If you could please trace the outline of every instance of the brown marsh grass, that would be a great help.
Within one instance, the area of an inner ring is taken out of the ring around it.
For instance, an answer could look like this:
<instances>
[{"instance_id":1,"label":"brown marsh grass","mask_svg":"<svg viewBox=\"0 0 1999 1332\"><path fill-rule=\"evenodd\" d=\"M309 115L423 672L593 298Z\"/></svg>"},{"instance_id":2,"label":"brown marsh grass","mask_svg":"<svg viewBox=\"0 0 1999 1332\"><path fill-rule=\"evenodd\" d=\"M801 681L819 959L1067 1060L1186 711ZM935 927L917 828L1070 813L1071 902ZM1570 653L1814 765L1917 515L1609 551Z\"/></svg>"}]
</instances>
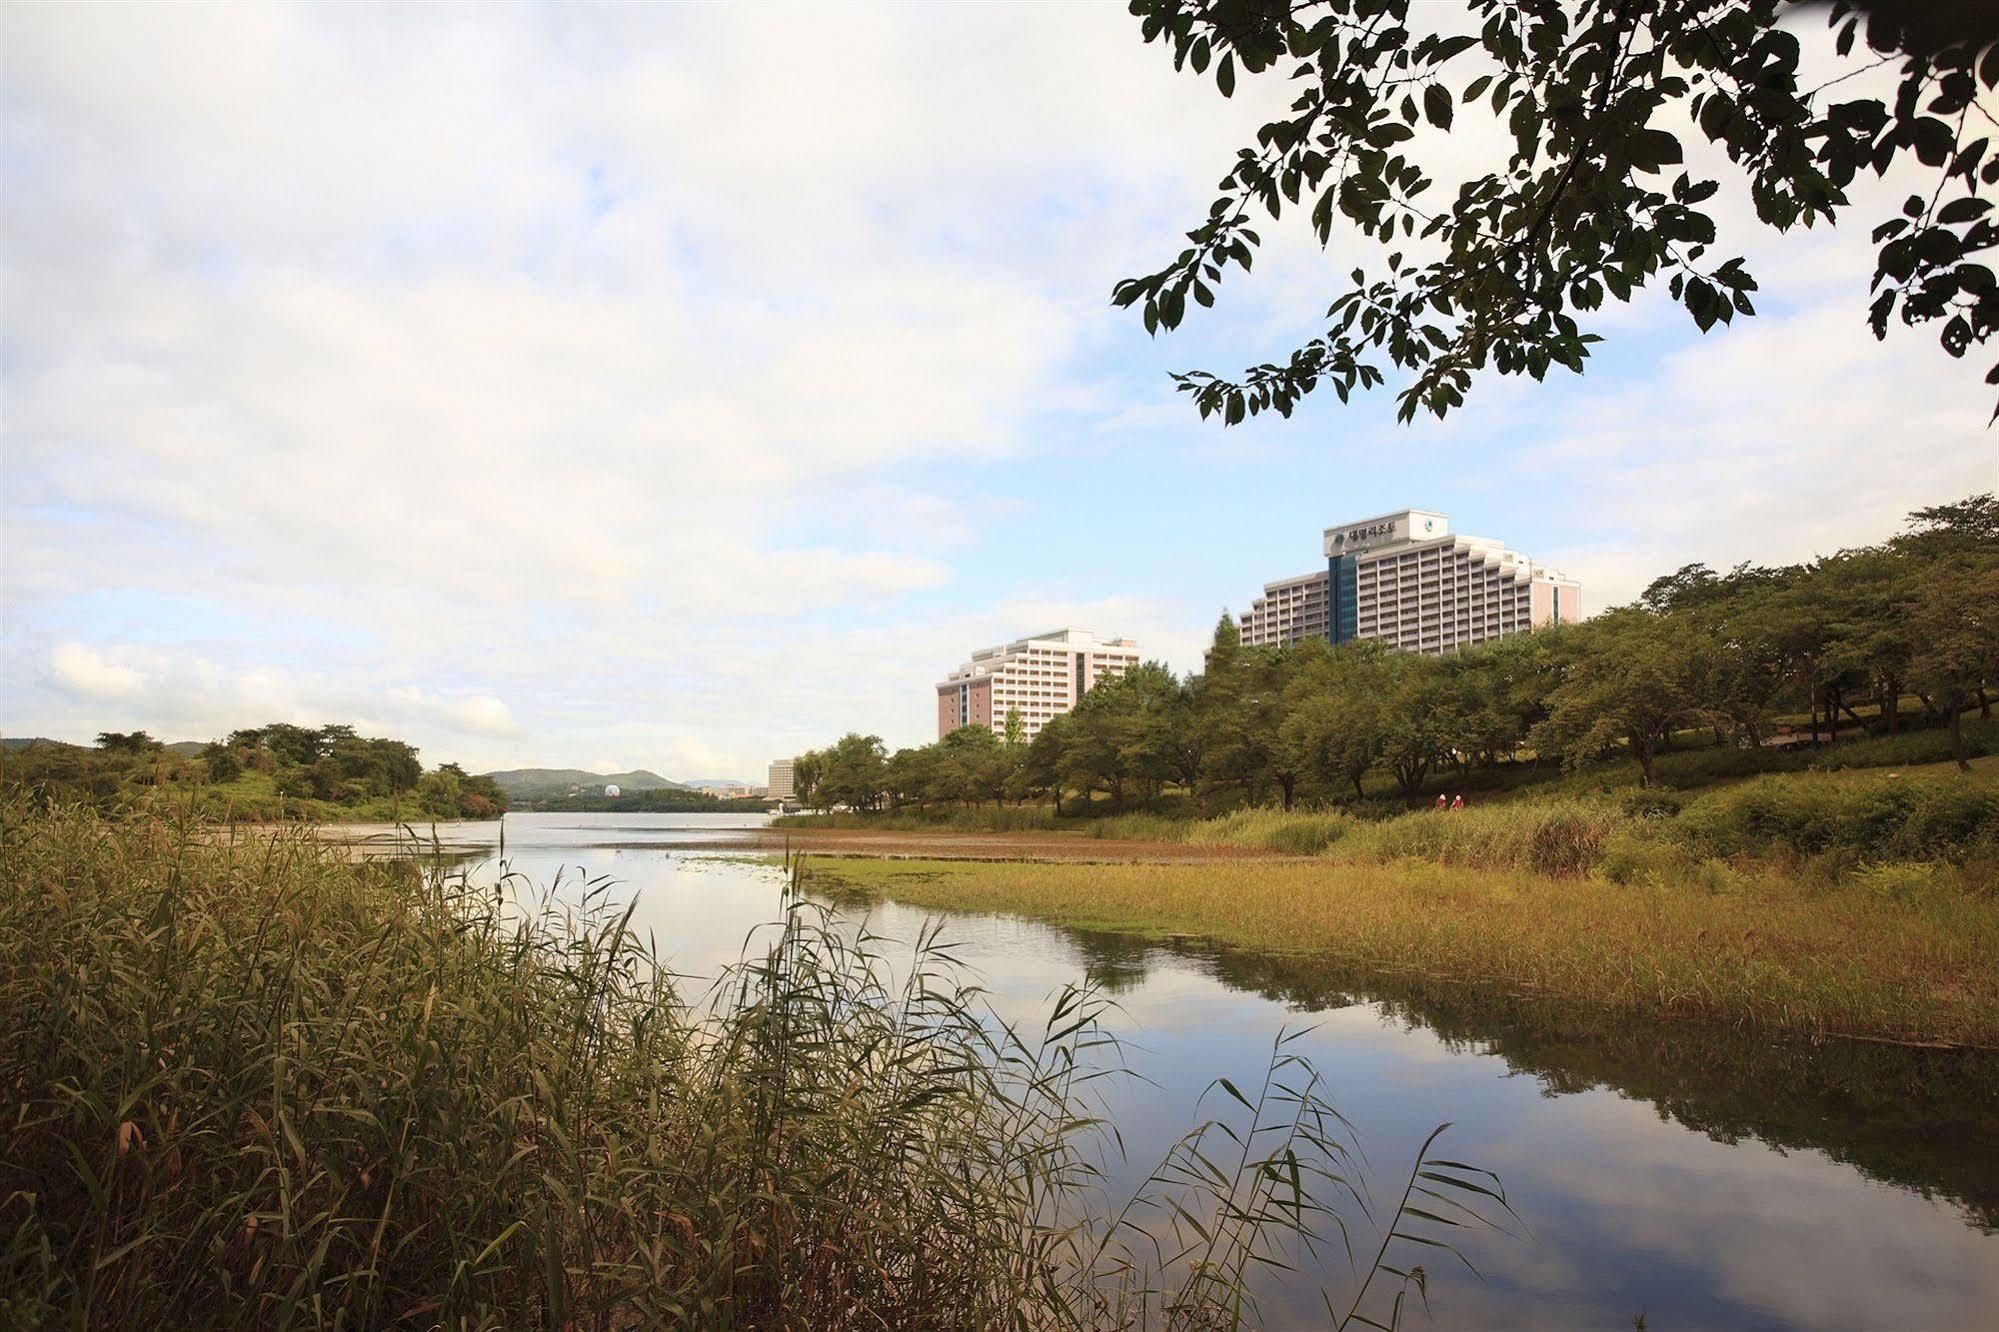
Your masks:
<instances>
[{"instance_id":1,"label":"brown marsh grass","mask_svg":"<svg viewBox=\"0 0 1999 1332\"><path fill-rule=\"evenodd\" d=\"M1966 880L1963 869L1919 863L1874 867L1832 882L1712 859L1666 876L1551 875L1526 869L1449 863L1449 847L1430 846L1402 859L1243 860L1223 865L1002 864L814 858L814 882L943 910L1012 913L1078 927L1203 936L1230 945L1319 955L1365 966L1421 973L1623 1012L1711 1018L1790 1031L1999 1046L1999 898ZM1441 814L1426 821L1451 833L1475 821Z\"/></svg>"}]
</instances>

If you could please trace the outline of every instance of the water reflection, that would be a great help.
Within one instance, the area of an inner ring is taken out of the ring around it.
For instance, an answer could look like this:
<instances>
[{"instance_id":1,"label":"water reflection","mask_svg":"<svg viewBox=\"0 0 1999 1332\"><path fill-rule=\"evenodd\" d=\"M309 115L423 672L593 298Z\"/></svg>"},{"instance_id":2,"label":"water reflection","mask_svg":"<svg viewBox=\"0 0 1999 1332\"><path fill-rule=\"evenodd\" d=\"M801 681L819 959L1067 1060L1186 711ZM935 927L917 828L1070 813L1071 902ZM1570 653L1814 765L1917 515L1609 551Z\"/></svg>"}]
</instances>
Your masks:
<instances>
[{"instance_id":1,"label":"water reflection","mask_svg":"<svg viewBox=\"0 0 1999 1332\"><path fill-rule=\"evenodd\" d=\"M1981 1053L1781 1041L1710 1024L1624 1020L1479 992L1431 978L1357 973L1316 961L1056 929L1007 917L955 917L948 931L1004 1013L1036 1012L1056 988L1088 976L1116 996L1142 1081L1116 1087L1105 1106L1140 1173L1197 1117L1200 1092L1215 1075L1254 1079L1280 1026L1315 1024L1303 1047L1330 1080L1380 1182L1395 1182L1430 1127L1454 1119L1448 1154L1498 1170L1533 1237L1472 1236L1466 1250L1488 1280L1433 1263L1431 1297L1439 1326L1627 1328L1642 1313L1649 1328L1990 1328L1999 1319L1999 1058ZM752 927L774 918L783 871L763 861L727 855L732 831L709 816L509 816L509 867L536 882L605 874L677 971L706 977L737 957ZM1322 1325L1318 1286L1346 1287L1346 1259L1338 1254L1295 1280L1274 1276L1264 1293L1269 1326ZM928 914L894 904L835 909L893 939L911 938ZM497 873L491 833L456 838L478 875Z\"/></svg>"},{"instance_id":2,"label":"water reflection","mask_svg":"<svg viewBox=\"0 0 1999 1332\"><path fill-rule=\"evenodd\" d=\"M1125 990L1140 985L1152 956L1199 966L1231 989L1251 991L1303 1013L1367 1004L1406 1029L1433 1032L1454 1052L1498 1055L1515 1071L1534 1077L1549 1097L1602 1089L1651 1103L1661 1116L1727 1145L1750 1139L1780 1148L1818 1150L1873 1177L1960 1206L1969 1224L1999 1233L1999 1059L1984 1051L1911 1047L1868 1042L1782 1040L1734 1026L1595 1013L1415 976L1359 972L1327 961L1184 944L1164 947L1117 935L1078 935L1077 944L1093 974L1114 975Z\"/></svg>"}]
</instances>

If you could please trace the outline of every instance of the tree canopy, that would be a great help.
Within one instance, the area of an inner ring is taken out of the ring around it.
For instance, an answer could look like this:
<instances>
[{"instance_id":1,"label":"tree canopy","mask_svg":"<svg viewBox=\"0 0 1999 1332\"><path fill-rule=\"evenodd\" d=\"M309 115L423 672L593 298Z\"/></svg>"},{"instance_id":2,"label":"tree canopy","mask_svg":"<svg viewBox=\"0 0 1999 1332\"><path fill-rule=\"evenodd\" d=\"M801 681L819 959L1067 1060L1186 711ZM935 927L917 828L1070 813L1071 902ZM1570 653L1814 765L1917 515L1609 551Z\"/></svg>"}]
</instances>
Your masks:
<instances>
[{"instance_id":1,"label":"tree canopy","mask_svg":"<svg viewBox=\"0 0 1999 1332\"><path fill-rule=\"evenodd\" d=\"M1409 376L1399 395L1399 419L1461 406L1477 371L1544 376L1552 366L1579 372L1599 336L1585 327L1591 313L1662 281L1702 331L1754 312L1755 278L1741 257L1719 253L1714 201L1727 175L1746 188L1759 220L1781 232L1842 219L1857 179L1904 165L1920 183L1894 216L1870 219L1877 261L1866 318L1878 338L1892 321L1934 326L1945 353L1960 358L1999 328L1999 287L1986 257L1999 237L1985 193L1999 178L1990 132L1999 122L1977 99L1999 83L1993 4L1823 6L1840 67L1812 79L1798 31L1819 24L1818 9L1782 0L1461 0L1412 6L1408 0L1130 0L1144 39L1169 47L1176 68L1212 76L1224 97L1247 75L1284 76L1296 92L1286 115L1265 124L1229 166L1207 215L1167 265L1116 285L1113 303L1141 309L1148 332L1179 327L1192 305L1212 306L1230 268L1251 269L1262 219L1302 211L1323 247L1341 222L1392 250L1380 268L1360 264L1331 292L1324 331L1280 360L1258 364L1232 379L1197 370L1173 377L1201 411L1232 425L1268 409L1286 415L1323 382L1341 397L1385 383L1387 365ZM1476 115L1493 118L1504 147L1476 162L1450 199L1431 197L1433 184L1455 177L1447 137ZM1849 78L1892 65L1893 96L1858 93ZM1707 144L1724 171L1689 165L1689 148Z\"/></svg>"}]
</instances>

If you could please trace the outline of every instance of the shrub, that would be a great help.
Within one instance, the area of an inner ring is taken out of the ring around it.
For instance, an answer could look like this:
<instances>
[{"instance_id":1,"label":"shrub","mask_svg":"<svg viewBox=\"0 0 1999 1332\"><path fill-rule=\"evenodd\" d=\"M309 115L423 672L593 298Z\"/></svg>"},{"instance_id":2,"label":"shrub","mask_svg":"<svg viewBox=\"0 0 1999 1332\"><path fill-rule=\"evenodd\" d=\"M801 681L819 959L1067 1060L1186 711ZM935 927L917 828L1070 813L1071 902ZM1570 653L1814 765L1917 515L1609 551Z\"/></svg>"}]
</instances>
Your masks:
<instances>
[{"instance_id":1,"label":"shrub","mask_svg":"<svg viewBox=\"0 0 1999 1332\"><path fill-rule=\"evenodd\" d=\"M1693 863L1685 849L1675 841L1658 836L1653 828L1641 823L1615 830L1603 843L1594 871L1605 879L1621 884L1665 885L1685 879Z\"/></svg>"},{"instance_id":2,"label":"shrub","mask_svg":"<svg viewBox=\"0 0 1999 1332\"><path fill-rule=\"evenodd\" d=\"M1660 818L1677 816L1684 806L1684 802L1678 794L1662 788L1655 787L1641 789L1627 793L1620 802L1622 811L1628 816L1635 818Z\"/></svg>"},{"instance_id":3,"label":"shrub","mask_svg":"<svg viewBox=\"0 0 1999 1332\"><path fill-rule=\"evenodd\" d=\"M1937 865L1916 862L1898 862L1862 866L1847 878L1850 885L1867 894L1896 902L1911 902L1925 899L1936 893L1943 882Z\"/></svg>"},{"instance_id":4,"label":"shrub","mask_svg":"<svg viewBox=\"0 0 1999 1332\"><path fill-rule=\"evenodd\" d=\"M1928 778L1871 778L1846 780L1817 777L1768 776L1698 798L1674 823L1673 831L1690 846L1710 854L1806 857L1835 853L1872 861L1897 859L1960 861L1999 846L1999 794L1948 775Z\"/></svg>"},{"instance_id":5,"label":"shrub","mask_svg":"<svg viewBox=\"0 0 1999 1332\"><path fill-rule=\"evenodd\" d=\"M1455 811L1422 810L1380 823L1358 825L1333 851L1340 858L1379 861L1413 857L1472 867L1528 869L1559 876L1586 873L1596 862L1608 840L1625 822L1616 812L1599 803L1577 800L1540 802L1516 802Z\"/></svg>"},{"instance_id":6,"label":"shrub","mask_svg":"<svg viewBox=\"0 0 1999 1332\"><path fill-rule=\"evenodd\" d=\"M1180 839L1188 842L1313 855L1321 853L1356 826L1351 816L1336 812L1285 811L1268 808L1245 809L1186 827Z\"/></svg>"}]
</instances>

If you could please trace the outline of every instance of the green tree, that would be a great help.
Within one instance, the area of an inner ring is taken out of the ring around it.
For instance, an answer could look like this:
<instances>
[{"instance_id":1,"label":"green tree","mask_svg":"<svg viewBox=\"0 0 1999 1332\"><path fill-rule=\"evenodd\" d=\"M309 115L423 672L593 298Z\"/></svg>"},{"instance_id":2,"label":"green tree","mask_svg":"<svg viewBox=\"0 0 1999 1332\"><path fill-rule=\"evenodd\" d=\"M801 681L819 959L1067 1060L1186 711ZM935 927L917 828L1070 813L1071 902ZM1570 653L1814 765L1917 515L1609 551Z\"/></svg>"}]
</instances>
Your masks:
<instances>
[{"instance_id":1,"label":"green tree","mask_svg":"<svg viewBox=\"0 0 1999 1332\"><path fill-rule=\"evenodd\" d=\"M1356 798L1364 797L1363 779L1379 760L1384 746L1383 648L1374 642L1358 641L1318 655L1304 663L1293 683L1279 737L1295 767L1331 790L1350 785Z\"/></svg>"},{"instance_id":2,"label":"green tree","mask_svg":"<svg viewBox=\"0 0 1999 1332\"><path fill-rule=\"evenodd\" d=\"M233 750L219 742L212 742L204 748L201 755L207 779L210 783L225 784L235 781L243 772L243 765Z\"/></svg>"},{"instance_id":3,"label":"green tree","mask_svg":"<svg viewBox=\"0 0 1999 1332\"><path fill-rule=\"evenodd\" d=\"M1079 792L1087 802L1100 785L1108 792L1115 807L1123 808L1130 769L1129 742L1133 712L1127 692L1116 687L1115 680L1090 689L1068 714L1061 754L1061 779L1066 786Z\"/></svg>"},{"instance_id":4,"label":"green tree","mask_svg":"<svg viewBox=\"0 0 1999 1332\"><path fill-rule=\"evenodd\" d=\"M1241 780L1244 758L1233 731L1242 683L1244 653L1240 646L1240 631L1233 617L1224 611L1216 625L1204 662L1205 670L1187 686L1185 728L1179 740L1178 769L1197 800L1202 797L1202 780L1217 781Z\"/></svg>"},{"instance_id":5,"label":"green tree","mask_svg":"<svg viewBox=\"0 0 1999 1332\"><path fill-rule=\"evenodd\" d=\"M267 750L281 765L299 767L312 765L324 752L320 732L315 729L283 723L273 723L260 728L234 732L228 740L231 748L255 747Z\"/></svg>"},{"instance_id":6,"label":"green tree","mask_svg":"<svg viewBox=\"0 0 1999 1332\"><path fill-rule=\"evenodd\" d=\"M942 799L976 805L989 798L996 803L1004 797L1005 783L1004 741L984 725L957 727L936 744L939 753L938 776L942 788L939 793Z\"/></svg>"},{"instance_id":7,"label":"green tree","mask_svg":"<svg viewBox=\"0 0 1999 1332\"><path fill-rule=\"evenodd\" d=\"M1981 564L1961 563L1933 571L1908 608L1908 620L1917 646L1910 663L1911 679L1918 689L1933 697L1948 721L1954 759L1962 772L1971 768L1962 728L1962 714L1975 695L1999 678L1999 560L1989 558Z\"/></svg>"},{"instance_id":8,"label":"green tree","mask_svg":"<svg viewBox=\"0 0 1999 1332\"><path fill-rule=\"evenodd\" d=\"M1200 371L1174 376L1201 411L1233 424L1267 409L1284 415L1324 381L1341 397L1385 382L1384 362L1411 376L1398 398L1400 419L1459 406L1479 371L1544 376L1552 366L1580 372L1597 336L1583 326L1600 307L1662 281L1702 331L1750 313L1757 284L1741 258L1719 255L1711 201L1723 181L1685 167L1688 143L1721 148L1763 222L1781 231L1843 218L1856 177L1900 167L1924 176L1897 216L1875 220L1876 270L1867 320L1878 338L1891 320L1938 325L1942 348L1956 358L1999 328L1999 285L1984 258L1999 237L1985 192L1999 177L1979 93L1999 85L1990 5L1829 5L1837 65L1814 84L1786 0L1594 0L1520 5L1491 0L1412 6L1408 0L1130 0L1145 42L1165 42L1177 67L1212 74L1225 97L1240 77L1273 72L1290 80L1294 100L1228 166L1215 201L1171 263L1115 286L1114 304L1141 307L1147 331L1179 327L1190 305L1211 306L1229 268L1250 269L1263 216L1303 213L1323 247L1341 224L1390 251L1379 269L1362 262L1331 295L1326 329L1304 345L1231 381ZM1475 162L1452 199L1429 198L1434 181L1463 173L1442 160L1490 138L1505 145ZM1845 79L1884 62L1895 64L1895 96L1870 96Z\"/></svg>"},{"instance_id":9,"label":"green tree","mask_svg":"<svg viewBox=\"0 0 1999 1332\"><path fill-rule=\"evenodd\" d=\"M1125 714L1121 731L1124 764L1148 801L1157 797L1166 783L1184 774L1186 754L1176 742L1176 728L1185 722L1184 692L1181 683L1161 661L1144 661L1127 671L1121 678L1097 688L1115 687L1123 696Z\"/></svg>"},{"instance_id":10,"label":"green tree","mask_svg":"<svg viewBox=\"0 0 1999 1332\"><path fill-rule=\"evenodd\" d=\"M843 806L860 811L874 810L882 806L886 793L886 755L880 737L848 733L823 753L823 768L816 783L818 799L828 806Z\"/></svg>"},{"instance_id":11,"label":"green tree","mask_svg":"<svg viewBox=\"0 0 1999 1332\"><path fill-rule=\"evenodd\" d=\"M1066 714L1056 716L1045 722L1028 744L1026 757L1022 767L1021 782L1027 791L1047 795L1051 798L1056 816L1061 816L1067 757L1067 748L1070 720Z\"/></svg>"},{"instance_id":12,"label":"green tree","mask_svg":"<svg viewBox=\"0 0 1999 1332\"><path fill-rule=\"evenodd\" d=\"M1549 697L1549 716L1535 729L1531 742L1544 753L1561 754L1571 766L1595 758L1621 743L1639 765L1646 785L1657 783L1656 756L1675 727L1706 724L1722 711L1711 692L1722 653L1717 644L1686 617L1654 615L1639 608L1615 610L1577 627L1568 641L1569 652L1560 683Z\"/></svg>"},{"instance_id":13,"label":"green tree","mask_svg":"<svg viewBox=\"0 0 1999 1332\"><path fill-rule=\"evenodd\" d=\"M1442 660L1396 652L1382 660L1381 756L1405 797L1414 796L1435 766L1450 755L1455 731L1448 710L1452 699Z\"/></svg>"},{"instance_id":14,"label":"green tree","mask_svg":"<svg viewBox=\"0 0 1999 1332\"><path fill-rule=\"evenodd\" d=\"M821 811L830 808L830 802L824 800L823 793L824 756L822 752L813 750L798 756L794 759L793 782L794 796L802 803Z\"/></svg>"},{"instance_id":15,"label":"green tree","mask_svg":"<svg viewBox=\"0 0 1999 1332\"><path fill-rule=\"evenodd\" d=\"M1900 700L1908 684L1909 668L1917 647L1912 626L1904 612L1927 575L1921 566L1882 547L1845 552L1816 564L1807 586L1830 609L1832 635L1824 660L1832 708L1841 707L1850 682L1873 691L1882 730L1890 734L1899 728Z\"/></svg>"}]
</instances>

